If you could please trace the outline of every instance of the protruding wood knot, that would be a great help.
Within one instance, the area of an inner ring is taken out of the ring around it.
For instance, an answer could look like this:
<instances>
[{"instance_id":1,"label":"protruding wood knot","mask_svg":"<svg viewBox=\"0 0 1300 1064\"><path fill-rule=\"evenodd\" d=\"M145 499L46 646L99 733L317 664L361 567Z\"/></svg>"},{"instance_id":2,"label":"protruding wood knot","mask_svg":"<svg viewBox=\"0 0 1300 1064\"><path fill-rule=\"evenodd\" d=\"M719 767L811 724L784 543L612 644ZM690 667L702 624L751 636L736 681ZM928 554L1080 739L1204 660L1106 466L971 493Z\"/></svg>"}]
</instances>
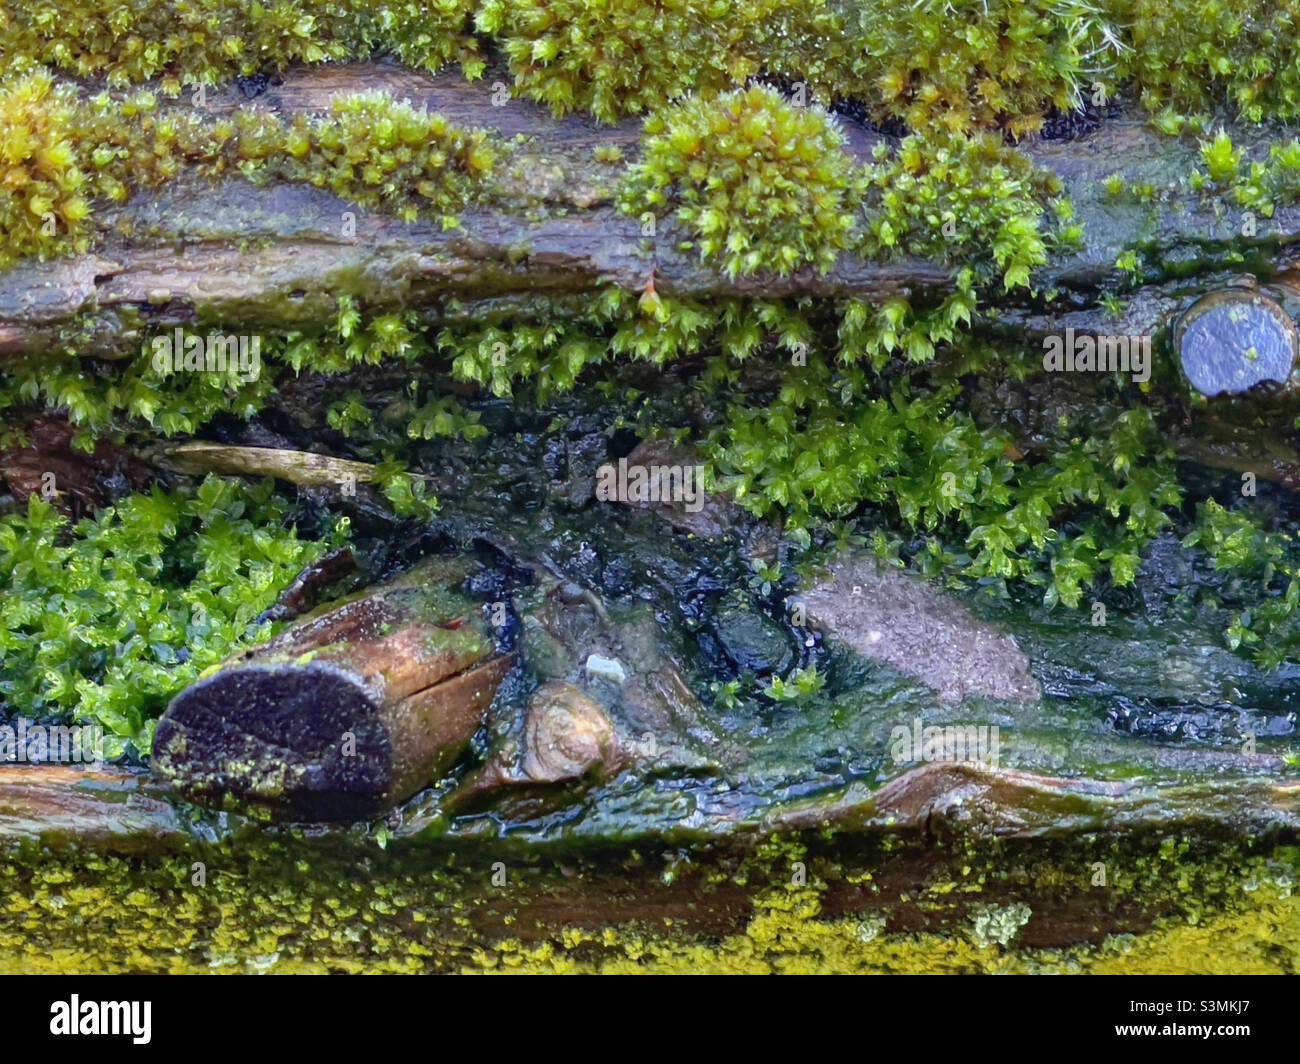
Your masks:
<instances>
[{"instance_id":1,"label":"protruding wood knot","mask_svg":"<svg viewBox=\"0 0 1300 1064\"><path fill-rule=\"evenodd\" d=\"M1172 341L1189 384L1203 396L1240 395L1264 384L1283 385L1289 384L1300 345L1295 322L1277 301L1262 291L1246 287L1233 287L1209 293L1188 307L1174 323Z\"/></svg>"},{"instance_id":2,"label":"protruding wood knot","mask_svg":"<svg viewBox=\"0 0 1300 1064\"><path fill-rule=\"evenodd\" d=\"M574 685L554 681L541 686L530 699L525 731L524 775L533 783L550 783L577 780L590 773L602 776L614 775L624 759L613 725L604 709Z\"/></svg>"}]
</instances>

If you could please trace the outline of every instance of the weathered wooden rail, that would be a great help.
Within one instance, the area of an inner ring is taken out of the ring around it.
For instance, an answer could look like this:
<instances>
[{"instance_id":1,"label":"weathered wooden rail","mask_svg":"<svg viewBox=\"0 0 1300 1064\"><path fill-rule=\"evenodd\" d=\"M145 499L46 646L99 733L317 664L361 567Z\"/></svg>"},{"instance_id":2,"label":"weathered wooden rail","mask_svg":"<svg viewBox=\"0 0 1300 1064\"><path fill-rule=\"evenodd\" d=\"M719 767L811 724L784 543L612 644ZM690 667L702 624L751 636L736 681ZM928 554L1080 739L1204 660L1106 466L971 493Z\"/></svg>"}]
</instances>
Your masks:
<instances>
[{"instance_id":1,"label":"weathered wooden rail","mask_svg":"<svg viewBox=\"0 0 1300 1064\"><path fill-rule=\"evenodd\" d=\"M651 242L641 235L641 220L621 214L613 202L621 169L594 161L593 148L615 145L634 158L639 128L635 120L604 128L576 116L557 121L537 105L517 100L495 107L491 84L466 82L457 75L428 76L371 63L293 70L255 102L285 115L322 110L335 94L381 88L461 122L527 138L492 179L487 206L468 211L455 231L373 214L309 187L278 184L262 188L237 179L214 185L183 178L102 214L106 233L134 232L133 237L108 236L88 255L43 263L24 262L0 275L0 354L38 350L76 322L82 353L111 353L144 330L197 320L237 322L251 328L319 328L343 292L363 297L371 308L431 306L451 295L467 301L597 292L609 284L639 292L653 273L658 292L679 297L858 296L875 299L902 292L923 303L939 298L952 287L951 270L943 263L911 260L871 263L846 255L830 273L729 279L676 247L681 236L668 219ZM1037 292L1055 291L1056 300L1010 294L990 328L1036 334L1063 329L1150 333L1188 302L1188 276L1238 273L1243 250L1278 273L1294 265L1300 210L1285 206L1245 235L1242 214L1221 196L1192 190L1186 180L1200 162L1195 140L1163 138L1136 115L1112 119L1075 141L1026 143L1019 150L1060 178L1086 230L1085 248L1061 254L1035 276ZM1115 259L1141 247L1147 276L1116 318L1100 300L1123 279ZM1117 173L1127 188L1150 184L1157 192L1150 202L1107 196L1102 183ZM880 136L846 123L850 150L865 162ZM215 113L248 104L237 87L211 93L206 106ZM1247 153L1261 153L1268 134L1247 127L1231 131Z\"/></svg>"}]
</instances>

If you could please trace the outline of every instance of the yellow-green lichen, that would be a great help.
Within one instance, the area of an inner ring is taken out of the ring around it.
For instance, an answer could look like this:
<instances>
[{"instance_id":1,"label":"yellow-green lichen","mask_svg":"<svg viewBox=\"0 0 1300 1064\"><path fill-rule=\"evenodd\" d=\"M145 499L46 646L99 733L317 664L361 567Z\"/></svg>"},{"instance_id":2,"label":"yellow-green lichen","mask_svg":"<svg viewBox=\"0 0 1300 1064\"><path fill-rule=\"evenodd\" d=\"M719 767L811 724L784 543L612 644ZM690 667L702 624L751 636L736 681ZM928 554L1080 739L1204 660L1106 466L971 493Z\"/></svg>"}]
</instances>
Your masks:
<instances>
[{"instance_id":1,"label":"yellow-green lichen","mask_svg":"<svg viewBox=\"0 0 1300 1064\"><path fill-rule=\"evenodd\" d=\"M265 835L132 856L78 849L23 847L0 865L0 972L750 972L755 973L1290 972L1300 960L1300 897L1295 896L1293 854L1224 840L1089 838L1007 845L974 839L925 854L910 845L825 851L826 843L775 842L740 860L698 855L678 897L694 899L675 915L603 926L553 924L545 914L563 892L591 892L606 912L612 898L636 896L607 861L604 873L579 858L565 859L564 871L516 852L494 853L460 845L455 852L424 851L408 842L385 850L342 835L324 841ZM691 925L701 909L735 910L735 889L748 890L753 909L731 930L705 934ZM899 861L917 860L901 894L884 886ZM505 884L493 880L492 866L504 858ZM1052 931L1053 911L1075 913ZM626 868L640 867L635 853L626 853ZM653 908L674 912L661 898Z\"/></svg>"}]
</instances>

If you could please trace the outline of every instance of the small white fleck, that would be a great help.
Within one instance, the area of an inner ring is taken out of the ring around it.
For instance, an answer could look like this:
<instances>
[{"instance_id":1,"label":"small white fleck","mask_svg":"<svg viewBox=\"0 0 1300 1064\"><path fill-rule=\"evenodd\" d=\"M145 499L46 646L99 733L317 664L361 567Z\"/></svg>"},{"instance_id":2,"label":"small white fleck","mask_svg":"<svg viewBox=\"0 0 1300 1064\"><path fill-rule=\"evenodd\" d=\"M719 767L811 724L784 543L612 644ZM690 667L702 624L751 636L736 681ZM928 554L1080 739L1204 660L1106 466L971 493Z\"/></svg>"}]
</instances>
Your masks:
<instances>
[{"instance_id":1,"label":"small white fleck","mask_svg":"<svg viewBox=\"0 0 1300 1064\"><path fill-rule=\"evenodd\" d=\"M585 664L586 673L593 678L601 679L620 685L626 681L627 675L625 668L617 659L604 657L593 653L588 658Z\"/></svg>"}]
</instances>

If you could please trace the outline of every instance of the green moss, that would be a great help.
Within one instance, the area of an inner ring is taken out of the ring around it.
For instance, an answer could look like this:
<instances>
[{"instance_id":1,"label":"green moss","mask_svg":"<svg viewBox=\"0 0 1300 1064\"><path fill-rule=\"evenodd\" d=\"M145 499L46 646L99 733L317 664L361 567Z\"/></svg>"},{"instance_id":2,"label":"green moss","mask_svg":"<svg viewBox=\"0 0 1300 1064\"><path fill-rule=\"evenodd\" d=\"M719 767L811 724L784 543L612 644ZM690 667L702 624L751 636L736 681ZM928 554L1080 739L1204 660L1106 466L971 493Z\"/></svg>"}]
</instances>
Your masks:
<instances>
[{"instance_id":1,"label":"green moss","mask_svg":"<svg viewBox=\"0 0 1300 1064\"><path fill-rule=\"evenodd\" d=\"M457 60L468 78L480 77L485 65L477 40L468 32L470 16L474 7L472 0L382 0L352 0L347 6L355 27L350 33L353 54L359 56L388 53L404 65L433 72Z\"/></svg>"},{"instance_id":2,"label":"green moss","mask_svg":"<svg viewBox=\"0 0 1300 1064\"><path fill-rule=\"evenodd\" d=\"M816 666L812 665L807 668L797 668L785 679L778 676L773 677L764 692L770 698L778 702L802 702L813 698L825 687L826 677L820 674Z\"/></svg>"},{"instance_id":3,"label":"green moss","mask_svg":"<svg viewBox=\"0 0 1300 1064\"><path fill-rule=\"evenodd\" d=\"M901 119L916 131L970 132L997 128L1017 138L1039 130L1049 110L1072 111L1087 102L1100 106L1121 92L1139 97L1161 128L1172 131L1229 103L1247 121L1292 120L1300 113L1300 77L1288 51L1300 12L1297 0L1173 0L928 0L902 5L849 3L845 0L765 0L748 4L733 0L405 0L395 3L378 0L287 0L250 5L228 0L191 0L178 8L137 1L89 0L70 11L11 6L0 12L0 51L16 72L44 66L81 78L105 77L114 88L156 80L164 92L312 63L391 56L405 65L431 71L457 60L468 77L478 77L486 66L473 27L508 63L518 94L546 104L558 115L582 109L609 123L693 93L712 95L742 86L756 75L770 75L824 101L856 98L878 119Z\"/></svg>"},{"instance_id":4,"label":"green moss","mask_svg":"<svg viewBox=\"0 0 1300 1064\"><path fill-rule=\"evenodd\" d=\"M322 555L330 544L299 539L288 521L287 505L271 493L271 481L249 489L236 481L210 477L194 488L130 496L73 527L45 501L33 494L26 514L0 517L0 694L15 711L36 716L71 714L77 720L102 724L119 746L130 740L140 752L151 747L153 722L169 699L209 666L226 658L235 648L271 634L258 619L305 566Z\"/></svg>"},{"instance_id":5,"label":"green moss","mask_svg":"<svg viewBox=\"0 0 1300 1064\"><path fill-rule=\"evenodd\" d=\"M901 117L915 130L943 129L957 134L1000 126L1016 137L1038 131L1049 108L1070 111L1079 108L1093 84L1108 42L1104 17L1096 5L1078 0L924 0L907 4L860 4L861 68L878 91L878 108L883 115Z\"/></svg>"},{"instance_id":6,"label":"green moss","mask_svg":"<svg viewBox=\"0 0 1300 1064\"><path fill-rule=\"evenodd\" d=\"M1238 204L1250 210L1256 210L1266 217L1272 217L1277 207L1290 205L1300 200L1300 142L1293 140L1271 145L1267 160L1251 162L1247 174L1238 176L1231 193Z\"/></svg>"},{"instance_id":7,"label":"green moss","mask_svg":"<svg viewBox=\"0 0 1300 1064\"><path fill-rule=\"evenodd\" d=\"M1291 533L1269 530L1264 515L1243 502L1240 508L1230 510L1211 499L1198 506L1197 522L1184 541L1185 546L1202 548L1212 560L1216 571L1233 574L1223 604L1239 611L1224 636L1230 648L1249 647L1263 666L1275 667L1300 655L1300 619L1296 612L1300 602L1300 552Z\"/></svg>"},{"instance_id":8,"label":"green moss","mask_svg":"<svg viewBox=\"0 0 1300 1064\"><path fill-rule=\"evenodd\" d=\"M211 179L235 172L260 183L278 180L313 184L368 209L387 211L409 221L425 216L455 226L459 213L478 196L495 163L496 152L486 132L464 130L444 118L375 92L335 97L326 116L298 116L288 123L265 109L241 109L228 118L160 106L156 94L141 90L120 101L104 94L82 101L69 87L56 85L47 73L37 72L0 82L0 137L5 145L0 186L0 234L5 238L0 267L28 255L49 256L88 249L94 238L94 207L125 201L134 190L159 187L187 169Z\"/></svg>"},{"instance_id":9,"label":"green moss","mask_svg":"<svg viewBox=\"0 0 1300 1064\"><path fill-rule=\"evenodd\" d=\"M1071 224L1072 212L1068 202L1060 198L1061 186L1054 176L1036 169L1026 157L1005 147L997 137L932 135L907 137L892 156L882 147L877 150L877 165L869 172L863 252L868 258L895 250L962 264L990 273L995 266L1006 289L1029 285L1031 271L1047 261L1049 240L1071 245L1081 239L1081 229ZM1043 221L1049 210L1060 228L1053 237L1044 231Z\"/></svg>"},{"instance_id":10,"label":"green moss","mask_svg":"<svg viewBox=\"0 0 1300 1064\"><path fill-rule=\"evenodd\" d=\"M437 511L437 500L428 494L427 482L422 478L409 473L398 459L391 458L378 466L376 482L398 516L428 521Z\"/></svg>"},{"instance_id":11,"label":"green moss","mask_svg":"<svg viewBox=\"0 0 1300 1064\"><path fill-rule=\"evenodd\" d=\"M1004 431L980 428L956 404L958 389L948 386L922 394L901 383L885 396L871 396L865 378L856 372L836 371L818 359L790 378L775 399L765 406L734 406L727 425L714 433L708 448L718 481L757 515L780 510L794 528L854 514L865 504L884 510L887 523L928 534L916 561L922 569L990 584L1023 581L1043 587L1046 604L1078 605L1085 587L1104 575L1120 586L1133 582L1141 547L1169 522L1181 499L1170 453L1159 441L1153 417L1145 407L1132 407L1085 438L1061 434L1041 461L1017 461L1013 441ZM1072 535L1058 535L1058 527L1071 525Z\"/></svg>"},{"instance_id":12,"label":"green moss","mask_svg":"<svg viewBox=\"0 0 1300 1064\"><path fill-rule=\"evenodd\" d=\"M159 78L166 92L174 94L185 84L217 84L237 76L279 71L295 63L314 63L390 53L410 65L433 71L459 57L467 74L477 77L483 66L475 41L467 32L472 0L431 0L381 3L358 0L324 3L313 0L279 0L266 4L248 4L225 0L190 0L180 5L162 5L140 0L88 0L61 11L9 4L0 12L0 50L12 68L46 65L82 78L104 77L117 88Z\"/></svg>"},{"instance_id":13,"label":"green moss","mask_svg":"<svg viewBox=\"0 0 1300 1064\"><path fill-rule=\"evenodd\" d=\"M299 118L268 151L271 169L276 176L325 188L346 199L372 209L384 209L408 221L430 214L441 218L445 226L455 225L457 213L470 201L484 178L491 172L496 157L483 131L465 132L443 117L396 101L381 92L334 98L330 115L315 120ZM242 139L237 150L245 158L250 154Z\"/></svg>"},{"instance_id":14,"label":"green moss","mask_svg":"<svg viewBox=\"0 0 1300 1064\"><path fill-rule=\"evenodd\" d=\"M56 88L50 76L41 74L21 78L0 87L0 212L0 268L26 255L47 255L85 250L91 237L87 223L91 210L87 197L87 176L81 167L77 137L78 101L70 89Z\"/></svg>"},{"instance_id":15,"label":"green moss","mask_svg":"<svg viewBox=\"0 0 1300 1064\"><path fill-rule=\"evenodd\" d=\"M818 107L799 107L768 88L755 87L711 100L695 97L650 116L642 161L632 170L624 204L632 211L669 208L703 257L733 274L828 267L851 242L870 259L912 254L960 264L955 291L940 306L913 305L899 296L882 301L673 300L659 296L651 282L639 298L613 288L594 298L549 298L465 324L452 305L443 325L400 312L371 316L345 296L332 331L268 338L260 380L158 378L145 359L115 366L43 360L12 367L0 401L14 410L37 403L60 410L94 433L145 423L166 434L194 432L219 411L246 415L259 408L285 369L331 375L392 360L451 368L452 376L503 396L525 380L539 399L571 389L589 368L615 359L666 362L703 355L703 387L734 385L745 360L763 356L781 370L776 396L736 405L708 443L717 479L757 514L781 513L799 538L814 525L879 509L894 529L928 537L914 558L921 567L993 584L1021 580L1042 587L1047 602L1077 603L1095 580L1130 583L1139 551L1179 503L1174 479L1145 410L1127 410L1104 441L1061 436L1035 461L1018 461L1006 434L977 428L951 387L934 388L910 373L947 347L962 352L961 328L973 318L981 289L1027 287L1052 248L1078 238L1058 184L994 137L932 133L910 137L864 171L854 172L833 121ZM341 100L329 116L286 124L251 111L209 128L193 116L162 113L149 96L121 104L131 121L102 170L154 173L173 145L213 173L227 169L304 180L406 216L442 215L471 200L491 164L491 145L430 115L370 95ZM402 513L427 517L433 504L395 459L401 439L386 438L352 388L327 410L331 426L354 434L366 458L383 463L382 490ZM449 398L414 383L404 424L406 439L482 435L482 429ZM1224 179L1238 166L1235 149L1209 144L1206 163Z\"/></svg>"},{"instance_id":16,"label":"green moss","mask_svg":"<svg viewBox=\"0 0 1300 1064\"><path fill-rule=\"evenodd\" d=\"M188 372L154 363L151 337L130 357L103 360L79 357L75 338L65 349L45 351L8 363L0 377L0 407L10 425L22 425L40 411L58 412L78 430L73 445L89 450L103 437L192 436L221 413L247 419L259 412L289 375L307 373L340 379L339 387L329 389L323 406L326 423L352 440L352 448L361 459L380 464L379 486L406 517L428 514L435 501L427 496L423 481L406 475L393 453L411 441L453 436L473 440L486 434L477 413L465 409L454 397L437 393L416 366L435 357L435 339L415 313L363 315L355 300L343 295L332 329L311 337L298 332L261 336L259 370L254 380L231 359L225 371ZM381 421L349 376L359 368L393 361L412 367L401 422ZM0 445L22 445L22 432L13 429L0 435Z\"/></svg>"},{"instance_id":17,"label":"green moss","mask_svg":"<svg viewBox=\"0 0 1300 1064\"><path fill-rule=\"evenodd\" d=\"M1204 141L1201 145L1201 157L1207 169L1210 181L1220 185L1227 185L1234 181L1239 173L1241 162L1241 154L1233 145L1231 137L1221 128L1212 141Z\"/></svg>"},{"instance_id":18,"label":"green moss","mask_svg":"<svg viewBox=\"0 0 1300 1064\"><path fill-rule=\"evenodd\" d=\"M486 436L488 430L479 423L480 415L477 411L468 411L451 396L441 396L428 402L417 410L408 423L407 434L411 439L460 438L472 440Z\"/></svg>"},{"instance_id":19,"label":"green moss","mask_svg":"<svg viewBox=\"0 0 1300 1064\"><path fill-rule=\"evenodd\" d=\"M692 99L651 116L646 123L643 159L631 169L623 206L632 215L673 209L705 261L718 261L729 277L766 271L784 275L806 264L826 272L848 245L854 221L848 205L852 167L836 124L820 108L793 106L773 90L758 86L711 100Z\"/></svg>"},{"instance_id":20,"label":"green moss","mask_svg":"<svg viewBox=\"0 0 1300 1064\"><path fill-rule=\"evenodd\" d=\"M602 121L613 122L623 115L639 113L691 92L711 93L726 89L759 72L767 24L790 7L784 0L671 0L667 3L625 0L481 0L476 16L476 27L499 40L520 94L548 105L556 115L587 109Z\"/></svg>"},{"instance_id":21,"label":"green moss","mask_svg":"<svg viewBox=\"0 0 1300 1064\"><path fill-rule=\"evenodd\" d=\"M1143 105L1150 111L1213 112L1229 101L1243 118L1256 123L1267 118L1291 120L1300 115L1300 71L1295 66L1291 42L1297 30L1300 6L1291 0L1218 0L1208 3L1147 0L1110 0L1111 17L1122 28L1129 47L1118 56L1117 77L1134 82Z\"/></svg>"}]
</instances>

